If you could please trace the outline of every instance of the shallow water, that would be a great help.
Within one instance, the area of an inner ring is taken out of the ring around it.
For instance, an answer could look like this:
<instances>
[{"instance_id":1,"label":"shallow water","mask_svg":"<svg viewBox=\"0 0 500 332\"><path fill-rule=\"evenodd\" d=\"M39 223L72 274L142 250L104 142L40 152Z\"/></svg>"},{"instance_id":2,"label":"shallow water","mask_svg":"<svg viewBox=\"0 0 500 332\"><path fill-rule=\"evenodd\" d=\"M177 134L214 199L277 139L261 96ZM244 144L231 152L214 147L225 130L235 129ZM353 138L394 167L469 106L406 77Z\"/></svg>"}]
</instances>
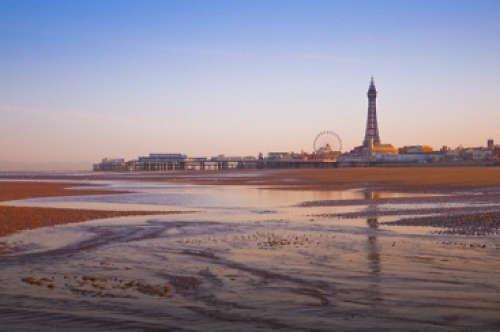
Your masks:
<instances>
[{"instance_id":1,"label":"shallow water","mask_svg":"<svg viewBox=\"0 0 500 332\"><path fill-rule=\"evenodd\" d=\"M359 190L333 191L288 191L238 186L207 186L111 181L106 183L111 189L135 191L130 194L77 196L16 201L18 205L86 208L190 210L196 212L179 215L125 217L25 231L3 239L13 250L11 254L0 256L0 329L41 330L141 330L162 329L194 331L220 330L229 331L283 330L287 331L376 330L495 330L500 328L500 264L497 236L467 237L435 234L435 227L392 227L380 223L397 220L399 216L344 219L312 216L324 213L341 213L394 207L373 204L321 207L298 207L300 202L320 200L346 200L388 197L412 197L409 193L369 193ZM404 208L417 209L423 207L450 206L450 203L405 204Z\"/></svg>"}]
</instances>

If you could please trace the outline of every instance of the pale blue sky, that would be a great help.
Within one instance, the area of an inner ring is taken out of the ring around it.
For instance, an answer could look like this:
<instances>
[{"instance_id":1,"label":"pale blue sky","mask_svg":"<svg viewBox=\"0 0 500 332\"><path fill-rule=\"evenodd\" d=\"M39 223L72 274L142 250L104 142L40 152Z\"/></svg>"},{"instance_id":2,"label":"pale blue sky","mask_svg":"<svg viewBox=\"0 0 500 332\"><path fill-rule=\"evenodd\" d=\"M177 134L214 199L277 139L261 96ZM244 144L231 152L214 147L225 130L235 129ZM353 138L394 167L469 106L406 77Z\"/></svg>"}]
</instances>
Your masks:
<instances>
[{"instance_id":1,"label":"pale blue sky","mask_svg":"<svg viewBox=\"0 0 500 332\"><path fill-rule=\"evenodd\" d=\"M310 150L315 133L331 128L343 138L347 149L362 142L367 107L366 92L370 76L374 74L379 92L379 122L382 141L399 146L407 144L456 145L484 145L488 136L500 140L500 1L213 1L0 1L0 110L2 114L0 144L1 160L26 161L92 161L105 156L133 157L150 152L183 152L191 155L250 154L279 150Z\"/></svg>"}]
</instances>

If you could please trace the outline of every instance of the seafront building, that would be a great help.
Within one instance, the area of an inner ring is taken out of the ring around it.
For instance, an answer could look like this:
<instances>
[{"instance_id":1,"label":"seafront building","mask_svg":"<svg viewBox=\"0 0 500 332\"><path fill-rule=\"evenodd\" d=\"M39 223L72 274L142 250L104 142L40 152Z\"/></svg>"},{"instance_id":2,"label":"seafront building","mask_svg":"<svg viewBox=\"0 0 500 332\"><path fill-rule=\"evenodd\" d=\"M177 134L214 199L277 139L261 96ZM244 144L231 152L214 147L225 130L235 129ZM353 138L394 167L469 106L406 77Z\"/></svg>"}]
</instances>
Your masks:
<instances>
[{"instance_id":1,"label":"seafront building","mask_svg":"<svg viewBox=\"0 0 500 332\"><path fill-rule=\"evenodd\" d=\"M93 166L94 171L122 171L127 169L125 159L121 158L103 158L100 163L94 164L94 168Z\"/></svg>"},{"instance_id":2,"label":"seafront building","mask_svg":"<svg viewBox=\"0 0 500 332\"><path fill-rule=\"evenodd\" d=\"M493 165L499 162L500 156L500 146L494 144L493 140L489 139L486 147L462 148L451 149L444 147L438 151L433 151L432 147L425 145L419 145L407 146L397 149L393 145L381 143L377 115L376 101L377 93L373 77L370 82L367 94L368 100L368 110L366 128L363 143L347 153L340 155L337 161L337 165L341 167L356 166L411 165Z\"/></svg>"},{"instance_id":3,"label":"seafront building","mask_svg":"<svg viewBox=\"0 0 500 332\"><path fill-rule=\"evenodd\" d=\"M220 155L209 158L205 157L190 157L181 153L152 153L146 156L141 156L134 160L126 161L122 158L105 158L93 166L94 171L162 172L182 170L193 171L211 171L235 169L276 168L317 168L363 166L408 165L496 165L500 164L500 145L495 145L493 139L489 139L485 147L464 148L460 147L453 149L444 146L438 151L434 151L429 145L419 145L405 146L398 149L391 144L381 142L377 116L377 90L372 76L367 93L368 107L365 134L361 145L346 153L341 153L341 139L335 134L340 143L337 150L328 143L314 149L313 153L299 152L269 152L265 158L261 152L258 157L250 156L230 156ZM323 131L318 136L330 131Z\"/></svg>"},{"instance_id":4,"label":"seafront building","mask_svg":"<svg viewBox=\"0 0 500 332\"><path fill-rule=\"evenodd\" d=\"M212 158L200 157L190 157L181 153L152 153L146 156L141 156L136 159L125 162L124 159L111 159L105 158L99 163L93 165L94 171L119 171L142 172L161 172L181 170L219 170L249 168L257 168L258 160L252 156L237 157L239 156L228 156L220 155Z\"/></svg>"},{"instance_id":5,"label":"seafront building","mask_svg":"<svg viewBox=\"0 0 500 332\"><path fill-rule=\"evenodd\" d=\"M380 147L375 149L367 149L365 153L358 153L359 149L329 159L320 159L314 154L287 152L271 152L264 158L261 153L257 158L252 156L241 157L220 155L212 158L198 157L189 157L181 153L152 154L128 161L122 158L105 158L93 167L94 171L125 172L164 172L181 170L186 171L212 171L236 169L281 168L323 168L357 166L414 165L445 165L449 166L458 165L500 165L500 145L490 144L484 147L458 147L454 149L443 147L438 151L434 151L429 145L418 145L401 147L395 152L391 149L388 153L384 153Z\"/></svg>"}]
</instances>

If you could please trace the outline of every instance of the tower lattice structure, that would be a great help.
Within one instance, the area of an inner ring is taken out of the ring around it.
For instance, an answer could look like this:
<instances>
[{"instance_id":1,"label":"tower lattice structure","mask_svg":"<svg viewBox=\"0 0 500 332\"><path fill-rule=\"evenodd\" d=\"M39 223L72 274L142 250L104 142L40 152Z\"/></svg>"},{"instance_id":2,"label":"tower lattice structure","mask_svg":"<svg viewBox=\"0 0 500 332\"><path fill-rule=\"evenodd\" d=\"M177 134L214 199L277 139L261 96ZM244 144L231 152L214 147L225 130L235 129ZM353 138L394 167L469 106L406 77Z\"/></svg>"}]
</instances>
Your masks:
<instances>
[{"instance_id":1,"label":"tower lattice structure","mask_svg":"<svg viewBox=\"0 0 500 332\"><path fill-rule=\"evenodd\" d=\"M366 128L365 133L365 137L363 142L363 146L369 147L372 141L374 145L375 144L380 144L379 129L378 129L376 109L376 104L377 90L376 90L373 77L371 79L369 88L367 93L368 101L368 111Z\"/></svg>"}]
</instances>

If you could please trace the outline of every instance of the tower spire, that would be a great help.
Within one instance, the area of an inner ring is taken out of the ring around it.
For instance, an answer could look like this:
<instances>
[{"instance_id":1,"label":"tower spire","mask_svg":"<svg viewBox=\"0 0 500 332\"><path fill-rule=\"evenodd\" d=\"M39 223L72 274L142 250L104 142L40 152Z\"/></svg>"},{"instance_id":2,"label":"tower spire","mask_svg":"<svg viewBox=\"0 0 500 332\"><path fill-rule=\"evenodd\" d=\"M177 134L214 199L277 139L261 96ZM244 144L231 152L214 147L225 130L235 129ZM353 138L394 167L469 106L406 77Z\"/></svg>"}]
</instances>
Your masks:
<instances>
[{"instance_id":1,"label":"tower spire","mask_svg":"<svg viewBox=\"0 0 500 332\"><path fill-rule=\"evenodd\" d=\"M379 132L378 128L376 110L376 103L377 91L375 85L373 75L370 80L369 88L367 93L368 101L368 109L367 122L364 141L362 146L369 147L372 141L374 145L375 144L380 144Z\"/></svg>"}]
</instances>

